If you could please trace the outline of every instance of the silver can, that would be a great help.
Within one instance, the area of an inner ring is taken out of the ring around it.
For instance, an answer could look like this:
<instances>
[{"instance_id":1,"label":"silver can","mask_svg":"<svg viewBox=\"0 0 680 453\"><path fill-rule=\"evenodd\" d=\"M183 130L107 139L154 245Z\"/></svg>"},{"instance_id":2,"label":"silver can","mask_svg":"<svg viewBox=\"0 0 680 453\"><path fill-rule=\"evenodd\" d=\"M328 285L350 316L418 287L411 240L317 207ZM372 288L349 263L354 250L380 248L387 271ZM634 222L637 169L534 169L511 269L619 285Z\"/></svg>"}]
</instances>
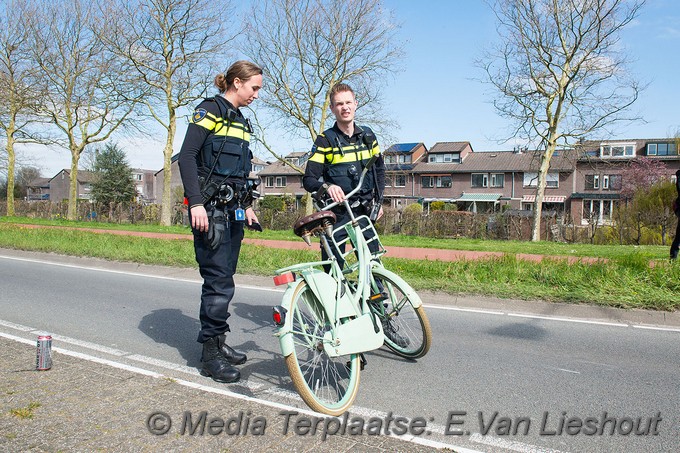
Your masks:
<instances>
[{"instance_id":1,"label":"silver can","mask_svg":"<svg viewBox=\"0 0 680 453\"><path fill-rule=\"evenodd\" d=\"M39 335L37 341L36 369L36 370L40 371L49 370L52 366L51 347L52 343L52 339L51 335Z\"/></svg>"}]
</instances>

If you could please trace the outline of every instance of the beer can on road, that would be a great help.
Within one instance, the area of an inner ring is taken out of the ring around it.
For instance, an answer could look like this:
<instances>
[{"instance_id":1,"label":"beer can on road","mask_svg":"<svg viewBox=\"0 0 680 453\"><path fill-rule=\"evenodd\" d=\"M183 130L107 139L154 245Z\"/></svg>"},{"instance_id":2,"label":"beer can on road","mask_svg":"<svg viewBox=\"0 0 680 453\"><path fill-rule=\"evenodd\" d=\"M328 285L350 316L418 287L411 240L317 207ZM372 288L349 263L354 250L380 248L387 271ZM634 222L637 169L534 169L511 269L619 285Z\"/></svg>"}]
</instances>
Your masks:
<instances>
[{"instance_id":1,"label":"beer can on road","mask_svg":"<svg viewBox=\"0 0 680 453\"><path fill-rule=\"evenodd\" d=\"M49 370L52 366L51 348L52 342L52 337L49 335L39 335L37 341L36 369L40 371Z\"/></svg>"}]
</instances>

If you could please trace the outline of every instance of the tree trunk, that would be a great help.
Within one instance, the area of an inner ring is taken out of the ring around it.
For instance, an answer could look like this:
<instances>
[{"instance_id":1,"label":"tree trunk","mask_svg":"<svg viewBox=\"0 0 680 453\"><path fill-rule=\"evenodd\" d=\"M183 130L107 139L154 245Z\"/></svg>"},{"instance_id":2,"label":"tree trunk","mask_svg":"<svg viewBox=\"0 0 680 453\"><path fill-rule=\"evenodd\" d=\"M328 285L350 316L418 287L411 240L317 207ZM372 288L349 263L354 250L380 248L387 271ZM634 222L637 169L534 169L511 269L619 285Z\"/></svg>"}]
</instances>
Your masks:
<instances>
[{"instance_id":1,"label":"tree trunk","mask_svg":"<svg viewBox=\"0 0 680 453\"><path fill-rule=\"evenodd\" d=\"M78 185L77 178L79 156L79 152L76 150L72 150L71 173L70 171L69 197L67 213L67 220L76 220L77 212L77 203L78 193L77 189Z\"/></svg>"},{"instance_id":2,"label":"tree trunk","mask_svg":"<svg viewBox=\"0 0 680 453\"><path fill-rule=\"evenodd\" d=\"M8 160L7 171L7 216L14 216L15 214L14 198L15 176L15 162L14 141L13 134L8 130L6 151L7 151Z\"/></svg>"},{"instance_id":3,"label":"tree trunk","mask_svg":"<svg viewBox=\"0 0 680 453\"><path fill-rule=\"evenodd\" d=\"M164 167L163 188L161 204L161 217L160 221L161 225L167 226L171 225L172 212L173 208L172 202L171 181L171 160L173 152L173 145L176 128L176 115L174 111L170 115L168 126L168 133L164 150Z\"/></svg>"},{"instance_id":4,"label":"tree trunk","mask_svg":"<svg viewBox=\"0 0 680 453\"><path fill-rule=\"evenodd\" d=\"M541 156L541 162L538 175L537 188L534 206L533 221L531 241L540 241L542 207L550 162L550 158L554 149L554 145L549 145L545 152Z\"/></svg>"}]
</instances>

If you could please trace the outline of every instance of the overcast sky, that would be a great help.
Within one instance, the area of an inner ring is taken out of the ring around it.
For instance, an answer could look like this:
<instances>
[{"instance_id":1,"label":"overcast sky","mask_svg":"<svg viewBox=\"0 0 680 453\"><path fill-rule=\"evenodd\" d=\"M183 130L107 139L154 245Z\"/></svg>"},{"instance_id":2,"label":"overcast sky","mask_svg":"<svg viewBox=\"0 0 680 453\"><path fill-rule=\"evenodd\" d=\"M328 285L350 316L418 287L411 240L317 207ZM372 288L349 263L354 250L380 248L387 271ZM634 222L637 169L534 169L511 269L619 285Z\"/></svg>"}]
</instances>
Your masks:
<instances>
[{"instance_id":1,"label":"overcast sky","mask_svg":"<svg viewBox=\"0 0 680 453\"><path fill-rule=\"evenodd\" d=\"M429 150L437 141L469 141L475 151L510 150L514 143L499 144L496 140L503 136L509 125L496 114L489 102L491 87L478 81L483 76L473 63L484 48L497 39L494 16L482 0L422 0L418 2L403 0L386 0L385 5L394 11L397 21L402 24L399 34L405 43L405 70L386 82L384 93L385 103L401 127L392 132L398 142L423 142ZM646 122L622 128L615 138L661 138L673 136L680 127L680 57L680 2L676 0L649 0L639 18L624 31L621 41L631 59L629 68L640 80L650 83L633 108L642 114ZM165 136L161 133L121 144L127 154L132 167L156 170L162 168L162 149ZM41 168L43 176L52 177L61 169L70 167L70 153L65 150L19 148L21 161L29 161ZM179 125L174 148L179 151L186 129L186 121L181 119ZM308 151L310 144L300 141L290 143L291 151ZM381 143L383 150L393 143ZM588 137L594 139L611 137Z\"/></svg>"}]
</instances>

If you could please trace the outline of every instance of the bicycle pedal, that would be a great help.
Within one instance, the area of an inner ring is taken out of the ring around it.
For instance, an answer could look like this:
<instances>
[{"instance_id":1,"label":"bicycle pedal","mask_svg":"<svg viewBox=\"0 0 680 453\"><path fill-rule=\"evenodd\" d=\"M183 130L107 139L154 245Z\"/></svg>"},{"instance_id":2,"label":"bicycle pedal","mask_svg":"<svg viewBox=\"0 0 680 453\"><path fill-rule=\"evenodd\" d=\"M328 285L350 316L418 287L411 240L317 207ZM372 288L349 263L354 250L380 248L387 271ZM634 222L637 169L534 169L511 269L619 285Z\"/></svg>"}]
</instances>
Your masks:
<instances>
[{"instance_id":1,"label":"bicycle pedal","mask_svg":"<svg viewBox=\"0 0 680 453\"><path fill-rule=\"evenodd\" d=\"M380 302L387 299L389 297L384 293L378 293L370 296L369 299L372 302Z\"/></svg>"}]
</instances>

